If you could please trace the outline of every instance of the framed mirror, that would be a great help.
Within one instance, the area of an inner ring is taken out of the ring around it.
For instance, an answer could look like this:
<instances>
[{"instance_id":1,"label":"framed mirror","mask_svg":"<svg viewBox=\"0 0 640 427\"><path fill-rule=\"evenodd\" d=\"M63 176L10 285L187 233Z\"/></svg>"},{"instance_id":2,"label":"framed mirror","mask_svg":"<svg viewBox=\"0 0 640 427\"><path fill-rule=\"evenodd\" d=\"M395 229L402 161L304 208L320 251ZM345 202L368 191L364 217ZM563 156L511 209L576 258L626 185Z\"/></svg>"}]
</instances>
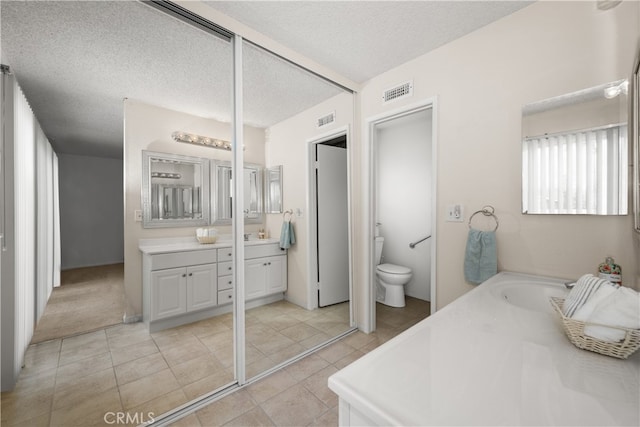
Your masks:
<instances>
[{"instance_id":1,"label":"framed mirror","mask_svg":"<svg viewBox=\"0 0 640 427\"><path fill-rule=\"evenodd\" d=\"M264 195L265 199L265 213L283 213L282 190L283 183L282 174L282 165L270 167L265 169L265 191Z\"/></svg>"},{"instance_id":2,"label":"framed mirror","mask_svg":"<svg viewBox=\"0 0 640 427\"><path fill-rule=\"evenodd\" d=\"M227 225L231 224L232 216L232 185L231 162L212 160L212 166L213 172L211 176L213 223L215 225ZM244 168L244 211L245 223L262 223L262 208L262 166L255 164L245 163Z\"/></svg>"},{"instance_id":3,"label":"framed mirror","mask_svg":"<svg viewBox=\"0 0 640 427\"><path fill-rule=\"evenodd\" d=\"M522 213L529 214L627 215L628 211L628 102L627 98L629 82L624 79L528 104L522 110Z\"/></svg>"},{"instance_id":4,"label":"framed mirror","mask_svg":"<svg viewBox=\"0 0 640 427\"><path fill-rule=\"evenodd\" d=\"M209 224L209 163L208 159L147 151L143 151L142 202L144 228L171 227L180 227L204 225Z\"/></svg>"}]
</instances>

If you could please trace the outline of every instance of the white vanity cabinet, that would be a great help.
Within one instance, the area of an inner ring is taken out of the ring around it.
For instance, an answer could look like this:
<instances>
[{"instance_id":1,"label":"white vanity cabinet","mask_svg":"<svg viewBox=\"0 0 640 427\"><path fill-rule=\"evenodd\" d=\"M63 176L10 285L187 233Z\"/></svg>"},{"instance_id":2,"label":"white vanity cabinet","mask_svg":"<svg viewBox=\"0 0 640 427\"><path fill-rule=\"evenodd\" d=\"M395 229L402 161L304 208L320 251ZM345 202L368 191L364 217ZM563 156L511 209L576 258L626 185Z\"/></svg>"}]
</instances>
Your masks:
<instances>
[{"instance_id":1,"label":"white vanity cabinet","mask_svg":"<svg viewBox=\"0 0 640 427\"><path fill-rule=\"evenodd\" d=\"M260 247L245 247L245 297L248 300L279 292L284 292L287 288L287 262L286 251L282 251L277 244L275 245L267 245Z\"/></svg>"},{"instance_id":2,"label":"white vanity cabinet","mask_svg":"<svg viewBox=\"0 0 640 427\"><path fill-rule=\"evenodd\" d=\"M234 291L233 264L232 250L229 244L215 244L203 246L197 243L176 243L169 239L147 239L140 242L139 247L143 255L143 320L151 332L157 331L204 319L231 311ZM287 252L280 249L278 241L268 241L252 242L245 245L245 294L248 307L254 307L276 301L283 298L283 293L287 288Z\"/></svg>"}]
</instances>

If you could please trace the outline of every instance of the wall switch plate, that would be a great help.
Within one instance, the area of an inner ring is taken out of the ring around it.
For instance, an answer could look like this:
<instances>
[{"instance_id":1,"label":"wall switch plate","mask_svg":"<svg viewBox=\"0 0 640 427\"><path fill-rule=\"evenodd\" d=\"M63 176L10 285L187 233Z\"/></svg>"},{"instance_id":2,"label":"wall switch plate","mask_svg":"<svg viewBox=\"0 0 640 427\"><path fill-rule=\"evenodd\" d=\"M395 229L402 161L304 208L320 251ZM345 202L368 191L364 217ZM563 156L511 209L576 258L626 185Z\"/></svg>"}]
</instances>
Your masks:
<instances>
[{"instance_id":1,"label":"wall switch plate","mask_svg":"<svg viewBox=\"0 0 640 427\"><path fill-rule=\"evenodd\" d=\"M463 205L457 204L455 205L448 205L446 215L446 221L451 222L464 222L464 210Z\"/></svg>"},{"instance_id":2,"label":"wall switch plate","mask_svg":"<svg viewBox=\"0 0 640 427\"><path fill-rule=\"evenodd\" d=\"M142 210L134 210L134 220L137 222L142 222Z\"/></svg>"}]
</instances>

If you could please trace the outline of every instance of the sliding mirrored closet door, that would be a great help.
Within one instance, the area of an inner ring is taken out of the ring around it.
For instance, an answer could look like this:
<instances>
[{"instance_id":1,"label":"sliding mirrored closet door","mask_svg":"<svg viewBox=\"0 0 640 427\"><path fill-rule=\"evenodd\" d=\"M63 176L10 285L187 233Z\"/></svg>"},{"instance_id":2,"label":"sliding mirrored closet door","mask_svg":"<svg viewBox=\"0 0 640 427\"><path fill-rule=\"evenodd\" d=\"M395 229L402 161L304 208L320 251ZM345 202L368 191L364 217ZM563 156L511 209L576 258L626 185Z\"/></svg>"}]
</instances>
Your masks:
<instances>
[{"instance_id":1,"label":"sliding mirrored closet door","mask_svg":"<svg viewBox=\"0 0 640 427\"><path fill-rule=\"evenodd\" d=\"M349 330L351 326L349 292L349 258L345 259L345 275L339 286L344 287L344 297L325 307L319 308L318 302L317 235L315 203L309 204L309 199L314 197L315 162L310 156L312 142L320 136L343 129L342 135L352 121L352 94L246 40L243 45L243 79L244 157L246 164L257 163L267 170L277 169L279 173L277 188L265 187L274 185L271 179L264 179L264 194L279 198L264 204L280 208L264 211L262 224L246 225L249 241L245 249L245 280L246 302L245 319L246 379L262 375ZM348 215L344 212L344 229L348 230ZM343 245L347 246L349 236L345 236ZM349 254L346 246L343 253ZM347 173L344 169L345 185Z\"/></svg>"}]
</instances>

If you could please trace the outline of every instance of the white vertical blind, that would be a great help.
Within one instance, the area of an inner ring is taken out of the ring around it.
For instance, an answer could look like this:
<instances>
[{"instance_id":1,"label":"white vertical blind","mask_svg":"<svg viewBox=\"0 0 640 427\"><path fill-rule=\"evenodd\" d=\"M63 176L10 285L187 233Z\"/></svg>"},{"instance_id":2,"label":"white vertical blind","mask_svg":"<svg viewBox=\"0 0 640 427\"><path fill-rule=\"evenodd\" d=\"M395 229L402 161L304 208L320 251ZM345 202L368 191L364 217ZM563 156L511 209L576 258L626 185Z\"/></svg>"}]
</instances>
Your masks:
<instances>
[{"instance_id":1,"label":"white vertical blind","mask_svg":"<svg viewBox=\"0 0 640 427\"><path fill-rule=\"evenodd\" d=\"M627 124L617 124L592 129L526 138L523 142L523 211L527 213L540 214L580 214L603 215L623 215L627 213Z\"/></svg>"},{"instance_id":2,"label":"white vertical blind","mask_svg":"<svg viewBox=\"0 0 640 427\"><path fill-rule=\"evenodd\" d=\"M15 362L21 366L25 353L33 334L35 323L35 243L36 235L35 200L36 179L35 162L35 119L27 100L14 78L14 143L15 205L14 209L15 221L15 276L16 298L15 315L16 325Z\"/></svg>"}]
</instances>

